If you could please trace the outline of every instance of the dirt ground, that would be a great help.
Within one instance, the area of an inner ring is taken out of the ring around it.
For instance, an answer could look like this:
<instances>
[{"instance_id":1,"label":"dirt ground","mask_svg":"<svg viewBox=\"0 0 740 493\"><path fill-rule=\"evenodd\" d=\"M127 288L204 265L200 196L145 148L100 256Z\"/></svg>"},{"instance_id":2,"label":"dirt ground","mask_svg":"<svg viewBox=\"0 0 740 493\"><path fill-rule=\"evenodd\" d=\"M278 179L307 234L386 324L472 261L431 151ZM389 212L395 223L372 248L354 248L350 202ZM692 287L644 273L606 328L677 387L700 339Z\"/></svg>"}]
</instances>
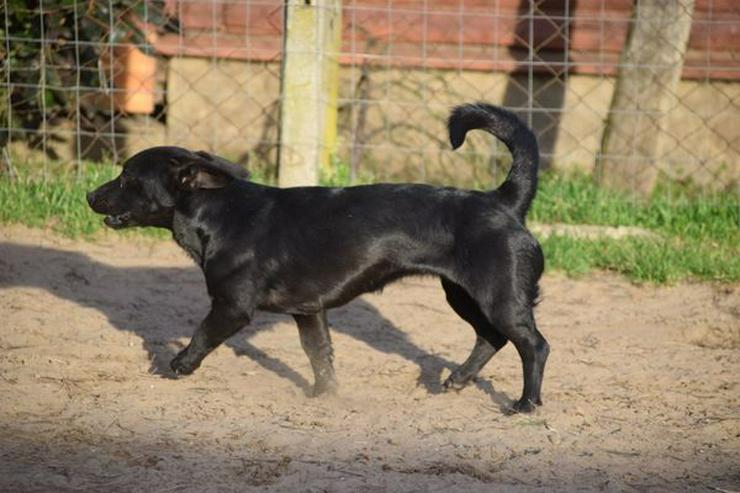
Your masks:
<instances>
[{"instance_id":1,"label":"dirt ground","mask_svg":"<svg viewBox=\"0 0 740 493\"><path fill-rule=\"evenodd\" d=\"M543 406L533 415L507 415L505 411L521 391L522 377L518 356L510 344L486 366L475 384L459 392L442 393L441 382L468 353L474 341L473 331L451 312L435 279L408 279L330 313L340 388L338 397L309 398L311 371L292 322L285 317L260 313L255 322L209 356L200 370L188 378L172 379L167 364L209 308L201 274L173 243L136 241L111 234L95 244L68 240L40 231L0 227L0 491L122 491L177 492L266 491L349 492L724 491L740 491L740 286L689 284L670 287L639 287L606 273L575 280L552 274L542 280L544 299L537 311L540 328L553 346L545 377Z\"/></svg>"}]
</instances>

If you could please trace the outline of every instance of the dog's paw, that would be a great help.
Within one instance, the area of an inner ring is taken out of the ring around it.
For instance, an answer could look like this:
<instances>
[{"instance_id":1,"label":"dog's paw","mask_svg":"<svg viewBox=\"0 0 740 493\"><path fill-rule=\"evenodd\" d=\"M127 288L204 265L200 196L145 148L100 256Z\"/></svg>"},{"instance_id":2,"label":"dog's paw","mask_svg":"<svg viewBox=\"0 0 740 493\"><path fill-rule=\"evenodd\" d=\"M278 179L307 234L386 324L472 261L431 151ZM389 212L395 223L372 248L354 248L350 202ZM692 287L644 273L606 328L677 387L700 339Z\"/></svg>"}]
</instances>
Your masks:
<instances>
[{"instance_id":1,"label":"dog's paw","mask_svg":"<svg viewBox=\"0 0 740 493\"><path fill-rule=\"evenodd\" d=\"M457 375L453 372L442 384L445 391L456 390L454 391L459 391L465 388L475 377L462 377Z\"/></svg>"},{"instance_id":2,"label":"dog's paw","mask_svg":"<svg viewBox=\"0 0 740 493\"><path fill-rule=\"evenodd\" d=\"M512 405L511 412L510 414L527 413L531 413L535 411L538 406L542 405L542 401L538 398L536 403L528 399L520 399Z\"/></svg>"},{"instance_id":3,"label":"dog's paw","mask_svg":"<svg viewBox=\"0 0 740 493\"><path fill-rule=\"evenodd\" d=\"M190 375L197 369L199 365L188 361L186 354L180 353L170 362L170 367L176 375Z\"/></svg>"},{"instance_id":4,"label":"dog's paw","mask_svg":"<svg viewBox=\"0 0 740 493\"><path fill-rule=\"evenodd\" d=\"M314 386L312 396L317 397L325 395L336 395L338 391L338 383L332 379L327 380L317 381Z\"/></svg>"}]
</instances>

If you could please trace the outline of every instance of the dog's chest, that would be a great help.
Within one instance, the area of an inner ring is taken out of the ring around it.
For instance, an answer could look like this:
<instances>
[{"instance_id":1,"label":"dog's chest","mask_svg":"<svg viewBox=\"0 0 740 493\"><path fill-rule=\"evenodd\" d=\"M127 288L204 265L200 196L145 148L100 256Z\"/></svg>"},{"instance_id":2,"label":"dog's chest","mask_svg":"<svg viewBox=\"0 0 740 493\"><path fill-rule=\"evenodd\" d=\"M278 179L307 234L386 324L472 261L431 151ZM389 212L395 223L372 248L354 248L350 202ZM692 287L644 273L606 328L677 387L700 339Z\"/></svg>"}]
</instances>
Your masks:
<instances>
[{"instance_id":1,"label":"dog's chest","mask_svg":"<svg viewBox=\"0 0 740 493\"><path fill-rule=\"evenodd\" d=\"M205 250L206 246L203 242L203 236L198 232L198 228L194 227L183 217L176 215L173 222L173 237L176 243L191 256L196 263L202 267L205 254Z\"/></svg>"}]
</instances>

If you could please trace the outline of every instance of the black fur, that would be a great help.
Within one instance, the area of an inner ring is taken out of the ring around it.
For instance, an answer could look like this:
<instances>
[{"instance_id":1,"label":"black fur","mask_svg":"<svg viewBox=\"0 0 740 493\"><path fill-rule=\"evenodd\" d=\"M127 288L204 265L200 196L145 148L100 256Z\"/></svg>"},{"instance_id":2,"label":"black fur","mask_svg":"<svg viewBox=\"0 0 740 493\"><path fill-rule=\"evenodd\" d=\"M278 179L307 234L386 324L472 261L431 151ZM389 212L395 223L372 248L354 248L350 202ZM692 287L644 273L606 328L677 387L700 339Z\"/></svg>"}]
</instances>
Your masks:
<instances>
[{"instance_id":1,"label":"black fur","mask_svg":"<svg viewBox=\"0 0 740 493\"><path fill-rule=\"evenodd\" d=\"M535 326L533 307L538 294L537 284L543 270L543 255L537 242L524 226L525 216L536 191L538 154L535 136L512 114L499 108L481 103L455 107L449 119L450 140L457 149L470 129L484 129L501 139L513 154L513 164L507 179L496 191L482 192L415 184L381 184L343 188L301 187L281 189L248 182L245 170L219 158L174 147L154 147L129 158L120 176L87 195L90 206L112 227L153 226L171 229L176 242L191 255L203 270L213 306L188 345L170 364L177 374L192 374L207 354L250 321L256 308L294 315L301 341L314 369L316 394L336 389L326 311L407 275L428 274L440 276L450 307L476 330L477 340L470 356L444 383L446 388L460 388L469 382L500 348L511 340L522 358L525 388L514 408L526 413L541 403L540 389L549 346Z\"/></svg>"}]
</instances>

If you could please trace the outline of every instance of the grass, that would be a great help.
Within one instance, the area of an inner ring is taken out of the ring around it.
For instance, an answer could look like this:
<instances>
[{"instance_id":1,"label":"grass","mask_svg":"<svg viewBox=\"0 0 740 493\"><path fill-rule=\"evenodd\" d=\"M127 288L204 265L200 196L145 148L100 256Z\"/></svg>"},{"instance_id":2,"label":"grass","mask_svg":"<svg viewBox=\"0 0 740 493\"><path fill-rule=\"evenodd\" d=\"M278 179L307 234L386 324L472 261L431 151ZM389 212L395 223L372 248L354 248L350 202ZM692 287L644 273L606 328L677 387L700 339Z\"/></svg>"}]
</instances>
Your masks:
<instances>
[{"instance_id":1,"label":"grass","mask_svg":"<svg viewBox=\"0 0 740 493\"><path fill-rule=\"evenodd\" d=\"M669 283L690 279L738 282L740 278L740 199L733 193L705 194L660 187L649 202L596 187L588 177L580 175L567 176L547 172L542 178L537 197L528 220L543 223L587 224L615 226L638 226L657 233L658 239L637 237L593 240L554 236L541 240L549 269L563 271L571 275L579 275L596 270L608 270L623 274L636 282ZM32 227L49 228L65 236L92 238L104 228L101 218L90 211L85 201L85 193L118 174L119 168L108 165L86 165L78 177L63 173L51 180L38 180L21 170L14 181L0 175L0 223L21 223ZM340 185L347 182L348 175L340 167L322 175L322 183L329 185ZM137 229L123 234L165 238L170 235L163 230Z\"/></svg>"},{"instance_id":2,"label":"grass","mask_svg":"<svg viewBox=\"0 0 740 493\"><path fill-rule=\"evenodd\" d=\"M613 239L587 240L556 236L544 239L542 243L549 265L572 274L580 274L595 269L609 270L621 273L634 280L658 283L670 283L685 279L713 280L731 282L740 281L740 198L737 194L727 193L702 194L689 190L675 190L664 186L658 187L649 201L644 201L619 193L599 188L586 176L545 174L529 217L533 221L545 223L588 224L611 226L637 226L658 234L658 239L631 237L617 240Z\"/></svg>"},{"instance_id":3,"label":"grass","mask_svg":"<svg viewBox=\"0 0 740 493\"><path fill-rule=\"evenodd\" d=\"M60 174L53 179L44 180L22 168L18 170L18 175L14 181L0 175L0 223L5 224L16 223L38 228L48 228L65 236L91 238L102 231L104 227L101 216L94 213L88 207L85 197L86 193L103 183L112 179L120 173L120 168L112 165L88 165L83 167L83 172L77 177L70 173ZM122 232L128 235L141 235L166 238L168 234L162 230L152 229L138 229Z\"/></svg>"},{"instance_id":4,"label":"grass","mask_svg":"<svg viewBox=\"0 0 740 493\"><path fill-rule=\"evenodd\" d=\"M63 175L51 180L38 179L24 169L19 169L15 180L11 180L5 176L0 177L0 223L19 223L38 228L50 228L69 237L89 236L100 230L101 224L100 217L93 214L85 204L85 193L97 185L113 178L118 173L114 166L88 166L78 180L71 176Z\"/></svg>"}]
</instances>

